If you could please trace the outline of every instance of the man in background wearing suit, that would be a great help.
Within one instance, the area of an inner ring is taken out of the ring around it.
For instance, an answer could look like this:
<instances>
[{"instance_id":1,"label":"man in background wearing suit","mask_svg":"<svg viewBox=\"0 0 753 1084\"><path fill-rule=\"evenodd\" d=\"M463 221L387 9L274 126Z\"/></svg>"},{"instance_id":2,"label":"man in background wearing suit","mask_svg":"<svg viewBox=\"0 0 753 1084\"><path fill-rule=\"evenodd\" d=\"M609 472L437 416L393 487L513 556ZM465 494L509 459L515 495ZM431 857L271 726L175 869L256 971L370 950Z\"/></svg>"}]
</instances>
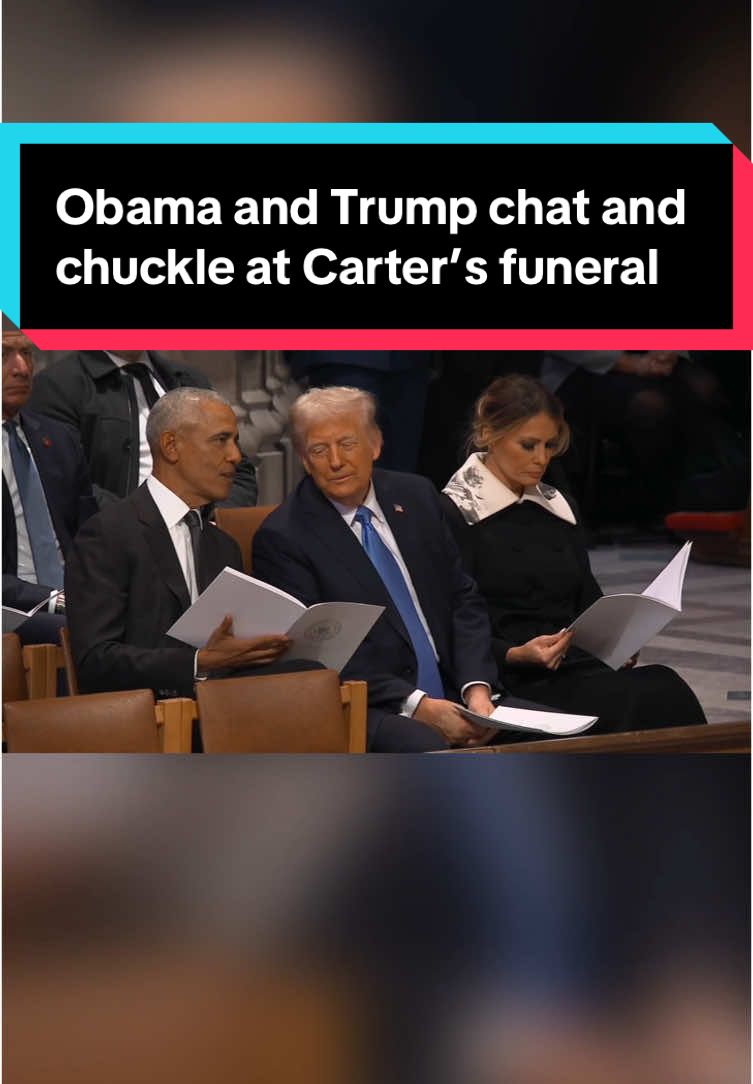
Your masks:
<instances>
[{"instance_id":1,"label":"man in background wearing suit","mask_svg":"<svg viewBox=\"0 0 753 1084\"><path fill-rule=\"evenodd\" d=\"M63 592L64 559L80 524L97 509L79 439L66 426L24 409L32 392L33 366L33 346L20 331L2 330L3 508L2 567L3 575L3 604L27 612L46 600L44 608L16 629L23 643L57 642L59 630L65 623L65 596Z\"/></svg>"},{"instance_id":2,"label":"man in background wearing suit","mask_svg":"<svg viewBox=\"0 0 753 1084\"><path fill-rule=\"evenodd\" d=\"M85 524L71 549L65 579L72 648L83 693L149 687L160 697L192 696L195 679L213 671L234 672L273 663L290 643L285 636L274 635L245 639L234 637L230 618L224 619L199 651L165 634L224 566L242 570L241 552L235 541L200 515L203 505L228 498L241 457L236 419L230 404L209 389L179 388L162 396L149 415L147 434L153 458L153 471L142 486L122 501L109 503ZM274 670L289 668L278 663Z\"/></svg>"},{"instance_id":3,"label":"man in background wearing suit","mask_svg":"<svg viewBox=\"0 0 753 1084\"><path fill-rule=\"evenodd\" d=\"M96 496L100 506L110 500L127 496L146 480L151 471L152 459L146 435L146 422L150 409L165 392L180 387L210 388L210 383L201 371L173 363L156 353L144 351L94 351L69 354L38 374L34 389L31 406L41 413L66 423L78 432L85 451ZM222 503L231 506L255 505L258 495L254 468L247 456L241 455L232 484Z\"/></svg>"},{"instance_id":4,"label":"man in background wearing suit","mask_svg":"<svg viewBox=\"0 0 753 1084\"><path fill-rule=\"evenodd\" d=\"M264 521L253 542L254 575L291 593L307 605L327 600L379 604L386 609L344 670L342 678L367 679L369 691L368 749L377 752L419 751L482 743L490 738L489 730L464 719L453 702L462 698L471 709L485 716L493 710L490 695L498 677L490 646L491 633L485 606L469 576L462 569L459 553L443 518L435 489L425 477L372 469L381 449L381 434L375 423L375 402L370 394L353 388L311 389L294 403L290 417L293 438L308 475L289 498Z\"/></svg>"}]
</instances>

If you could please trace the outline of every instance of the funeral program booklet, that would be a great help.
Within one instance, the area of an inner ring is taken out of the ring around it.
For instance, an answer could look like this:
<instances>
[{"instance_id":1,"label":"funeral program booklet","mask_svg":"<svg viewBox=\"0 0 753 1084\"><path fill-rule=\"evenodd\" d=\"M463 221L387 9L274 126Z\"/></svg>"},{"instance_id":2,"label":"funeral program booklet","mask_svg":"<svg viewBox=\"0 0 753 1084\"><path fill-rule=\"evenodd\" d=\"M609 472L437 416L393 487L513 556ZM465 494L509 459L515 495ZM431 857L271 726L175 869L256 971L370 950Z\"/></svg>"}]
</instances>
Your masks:
<instances>
[{"instance_id":1,"label":"funeral program booklet","mask_svg":"<svg viewBox=\"0 0 753 1084\"><path fill-rule=\"evenodd\" d=\"M601 660L613 669L618 669L665 627L674 616L681 612L682 592L692 542L687 542L667 565L641 594L618 594L602 596L580 615L569 628L574 631L573 643Z\"/></svg>"},{"instance_id":2,"label":"funeral program booklet","mask_svg":"<svg viewBox=\"0 0 753 1084\"><path fill-rule=\"evenodd\" d=\"M599 718L582 715L576 715L525 708L508 707L503 704L496 707L491 716L485 716L475 713L461 705L456 705L463 716L483 726L492 726L499 729L522 730L559 736L566 736L580 733L591 727Z\"/></svg>"},{"instance_id":3,"label":"funeral program booklet","mask_svg":"<svg viewBox=\"0 0 753 1084\"><path fill-rule=\"evenodd\" d=\"M279 589L236 570L226 567L208 586L192 606L167 630L167 634L196 648L204 647L212 633L228 614L233 616L233 634L241 639L273 634L286 634L293 641L283 657L291 660L302 659L317 661L327 668L341 671L384 610L381 606L353 603L326 602L306 608L299 600Z\"/></svg>"}]
</instances>

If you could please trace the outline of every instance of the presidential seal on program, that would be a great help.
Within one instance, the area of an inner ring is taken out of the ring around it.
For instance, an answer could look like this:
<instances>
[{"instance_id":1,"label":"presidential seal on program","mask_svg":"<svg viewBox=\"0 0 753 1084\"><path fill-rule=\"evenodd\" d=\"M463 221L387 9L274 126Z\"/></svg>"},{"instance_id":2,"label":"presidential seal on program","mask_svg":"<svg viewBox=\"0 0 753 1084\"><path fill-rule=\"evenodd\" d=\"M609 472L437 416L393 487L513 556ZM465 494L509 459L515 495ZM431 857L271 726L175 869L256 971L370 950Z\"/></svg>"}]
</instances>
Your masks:
<instances>
[{"instance_id":1,"label":"presidential seal on program","mask_svg":"<svg viewBox=\"0 0 753 1084\"><path fill-rule=\"evenodd\" d=\"M334 619L323 620L313 624L305 630L304 635L305 639L312 643L321 643L335 638L342 632L342 623Z\"/></svg>"}]
</instances>

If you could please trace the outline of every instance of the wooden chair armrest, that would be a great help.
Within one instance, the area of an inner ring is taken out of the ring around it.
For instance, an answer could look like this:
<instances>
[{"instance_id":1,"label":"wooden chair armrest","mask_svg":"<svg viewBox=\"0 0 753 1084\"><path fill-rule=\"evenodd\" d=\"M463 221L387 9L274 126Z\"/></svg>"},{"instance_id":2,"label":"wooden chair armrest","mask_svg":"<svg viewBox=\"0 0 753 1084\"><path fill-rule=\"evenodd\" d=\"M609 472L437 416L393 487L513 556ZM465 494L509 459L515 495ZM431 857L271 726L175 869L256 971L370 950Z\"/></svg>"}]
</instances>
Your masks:
<instances>
[{"instance_id":1,"label":"wooden chair armrest","mask_svg":"<svg viewBox=\"0 0 753 1084\"><path fill-rule=\"evenodd\" d=\"M30 699L57 696L57 670L65 665L61 648L54 644L32 644L23 647L22 652L29 696Z\"/></svg>"},{"instance_id":2,"label":"wooden chair armrest","mask_svg":"<svg viewBox=\"0 0 753 1084\"><path fill-rule=\"evenodd\" d=\"M349 727L349 753L365 753L367 732L366 726L367 710L367 683L363 681L347 681L341 684L341 700L346 721Z\"/></svg>"},{"instance_id":3,"label":"wooden chair armrest","mask_svg":"<svg viewBox=\"0 0 753 1084\"><path fill-rule=\"evenodd\" d=\"M189 698L176 698L165 700L157 701L155 705L155 713L157 724L161 731L163 753L191 753L192 747L192 723L197 717L197 706L195 701Z\"/></svg>"}]
</instances>

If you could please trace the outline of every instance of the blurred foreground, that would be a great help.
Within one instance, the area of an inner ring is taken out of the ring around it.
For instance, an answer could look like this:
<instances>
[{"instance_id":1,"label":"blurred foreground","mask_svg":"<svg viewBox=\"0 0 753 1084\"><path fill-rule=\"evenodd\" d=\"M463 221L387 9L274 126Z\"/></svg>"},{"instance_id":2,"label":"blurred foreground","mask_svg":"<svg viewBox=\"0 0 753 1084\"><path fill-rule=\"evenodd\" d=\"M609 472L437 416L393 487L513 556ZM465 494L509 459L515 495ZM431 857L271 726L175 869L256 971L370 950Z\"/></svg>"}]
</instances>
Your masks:
<instances>
[{"instance_id":1,"label":"blurred foreground","mask_svg":"<svg viewBox=\"0 0 753 1084\"><path fill-rule=\"evenodd\" d=\"M122 1082L138 1080L291 1082L442 1081L580 1084L633 1081L649 1084L741 1084L749 1079L749 767L747 758L464 758L356 759L350 758L4 757L5 1069L12 1084Z\"/></svg>"}]
</instances>

